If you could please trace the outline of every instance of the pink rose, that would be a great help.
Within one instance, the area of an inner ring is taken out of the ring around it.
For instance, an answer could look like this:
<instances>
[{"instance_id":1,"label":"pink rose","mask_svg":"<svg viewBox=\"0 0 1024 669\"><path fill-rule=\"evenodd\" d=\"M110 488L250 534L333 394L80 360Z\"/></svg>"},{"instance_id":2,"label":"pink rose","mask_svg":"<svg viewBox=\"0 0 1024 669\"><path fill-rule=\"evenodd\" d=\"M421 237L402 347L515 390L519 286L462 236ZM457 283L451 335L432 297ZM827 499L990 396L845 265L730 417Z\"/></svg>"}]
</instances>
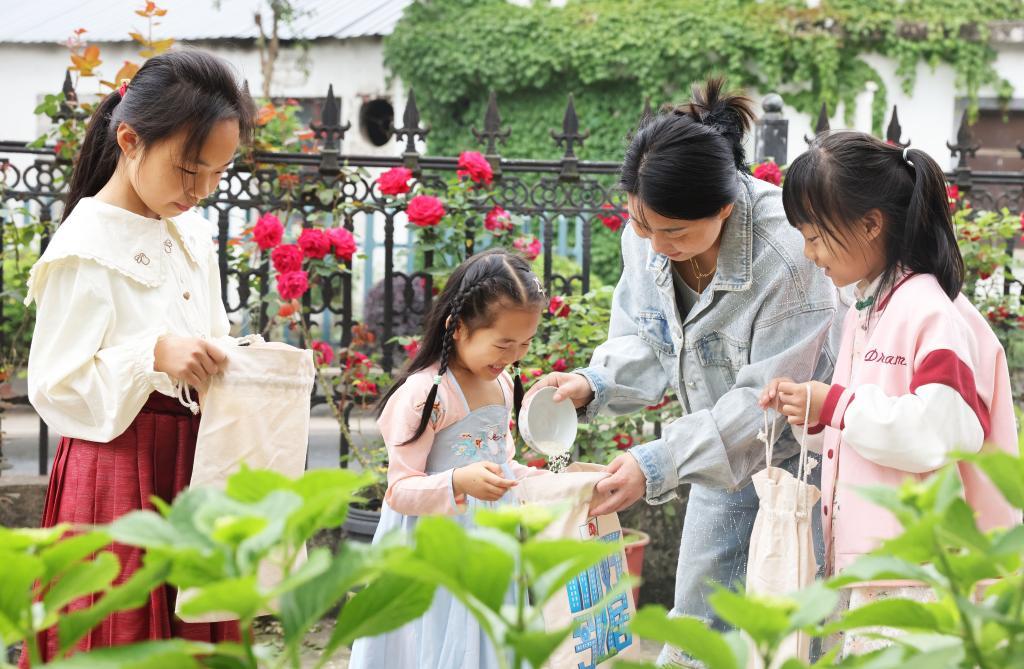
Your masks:
<instances>
[{"instance_id":1,"label":"pink rose","mask_svg":"<svg viewBox=\"0 0 1024 669\"><path fill-rule=\"evenodd\" d=\"M552 365L552 370L556 372L564 372L568 368L568 364L564 358L558 358Z\"/></svg>"},{"instance_id":2,"label":"pink rose","mask_svg":"<svg viewBox=\"0 0 1024 669\"><path fill-rule=\"evenodd\" d=\"M331 249L331 239L323 230L314 228L307 228L302 231L298 240L298 245L306 257L316 259L322 259Z\"/></svg>"},{"instance_id":3,"label":"pink rose","mask_svg":"<svg viewBox=\"0 0 1024 669\"><path fill-rule=\"evenodd\" d=\"M513 243L514 248L524 255L528 261L533 261L540 255L542 248L540 241L535 237L529 239L522 237L515 240Z\"/></svg>"},{"instance_id":4,"label":"pink rose","mask_svg":"<svg viewBox=\"0 0 1024 669\"><path fill-rule=\"evenodd\" d=\"M282 240L284 229L278 217L268 213L261 216L258 220L253 230L253 237L258 246L262 251L277 246Z\"/></svg>"},{"instance_id":5,"label":"pink rose","mask_svg":"<svg viewBox=\"0 0 1024 669\"><path fill-rule=\"evenodd\" d=\"M406 212L409 222L420 227L430 227L435 226L439 223L446 213L442 202L438 197L424 195L420 195L413 198L407 205Z\"/></svg>"},{"instance_id":6,"label":"pink rose","mask_svg":"<svg viewBox=\"0 0 1024 669\"><path fill-rule=\"evenodd\" d=\"M513 230L514 226L509 213L499 206L494 206L487 214L485 218L484 227L489 231L496 233L500 233Z\"/></svg>"},{"instance_id":7,"label":"pink rose","mask_svg":"<svg viewBox=\"0 0 1024 669\"><path fill-rule=\"evenodd\" d=\"M782 174L778 165L773 161L767 161L758 165L754 168L753 175L757 178L773 184L777 186L781 185L782 181Z\"/></svg>"},{"instance_id":8,"label":"pink rose","mask_svg":"<svg viewBox=\"0 0 1024 669\"><path fill-rule=\"evenodd\" d=\"M334 355L333 349L329 343L322 341L315 341L310 344L310 348L316 352L316 364L319 366L329 365L333 361Z\"/></svg>"},{"instance_id":9,"label":"pink rose","mask_svg":"<svg viewBox=\"0 0 1024 669\"><path fill-rule=\"evenodd\" d=\"M278 272L283 274L300 270L304 258L302 250L297 246L293 244L286 244L274 248L271 253L271 259L274 269Z\"/></svg>"},{"instance_id":10,"label":"pink rose","mask_svg":"<svg viewBox=\"0 0 1024 669\"><path fill-rule=\"evenodd\" d=\"M472 151L467 151L460 154L458 161L457 177L469 177L474 183L478 184L490 185L493 180L493 171L491 165L483 155L478 152Z\"/></svg>"},{"instance_id":11,"label":"pink rose","mask_svg":"<svg viewBox=\"0 0 1024 669\"><path fill-rule=\"evenodd\" d=\"M606 228L614 232L618 232L624 223L623 217L617 212L617 208L612 203L606 203L601 206L601 210L609 210L613 213L605 214L598 214L598 218Z\"/></svg>"},{"instance_id":12,"label":"pink rose","mask_svg":"<svg viewBox=\"0 0 1024 669\"><path fill-rule=\"evenodd\" d=\"M409 180L413 177L413 172L407 168L401 167L397 167L388 170L380 175L376 180L381 194L393 196L408 193L410 190Z\"/></svg>"},{"instance_id":13,"label":"pink rose","mask_svg":"<svg viewBox=\"0 0 1024 669\"><path fill-rule=\"evenodd\" d=\"M420 344L419 340L414 338L410 340L407 344L403 345L403 348L409 358L415 357L419 350Z\"/></svg>"},{"instance_id":14,"label":"pink rose","mask_svg":"<svg viewBox=\"0 0 1024 669\"><path fill-rule=\"evenodd\" d=\"M357 245L353 235L349 230L341 227L331 229L327 233L333 246L336 257L350 262L357 249Z\"/></svg>"},{"instance_id":15,"label":"pink rose","mask_svg":"<svg viewBox=\"0 0 1024 669\"><path fill-rule=\"evenodd\" d=\"M300 298L309 289L308 276L306 272L300 270L280 274L278 277L278 292L282 299L289 300Z\"/></svg>"}]
</instances>

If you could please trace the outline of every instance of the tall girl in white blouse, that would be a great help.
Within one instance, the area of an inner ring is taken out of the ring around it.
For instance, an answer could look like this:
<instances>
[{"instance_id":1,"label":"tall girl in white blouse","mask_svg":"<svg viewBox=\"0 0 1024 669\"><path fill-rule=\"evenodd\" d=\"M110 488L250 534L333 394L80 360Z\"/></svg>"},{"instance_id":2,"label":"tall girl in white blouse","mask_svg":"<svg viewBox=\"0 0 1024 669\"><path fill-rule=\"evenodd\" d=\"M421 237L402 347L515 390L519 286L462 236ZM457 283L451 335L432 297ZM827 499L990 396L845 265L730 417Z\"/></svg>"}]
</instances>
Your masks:
<instances>
[{"instance_id":1,"label":"tall girl in white blouse","mask_svg":"<svg viewBox=\"0 0 1024 669\"><path fill-rule=\"evenodd\" d=\"M251 134L254 111L249 95L226 63L200 50L181 50L150 58L129 83L106 97L95 110L74 170L62 223L31 273L27 301L38 304L27 377L31 403L51 428L62 436L55 455L42 525L105 523L135 509L150 508L153 494L169 502L189 482L199 420L179 398L188 396L189 387L200 390L224 362L224 355L209 341L228 334L229 323L221 301L217 257L208 222L190 209L213 192L241 142ZM84 649L176 636L203 641L238 639L237 623L187 624L174 618L174 590L159 587L145 607L112 615L78 644ZM112 549L121 562L120 583L140 567L141 551L116 544ZM53 659L56 647L55 627L39 635L39 658L22 657L21 665ZM89 604L80 600L72 610Z\"/></svg>"}]
</instances>

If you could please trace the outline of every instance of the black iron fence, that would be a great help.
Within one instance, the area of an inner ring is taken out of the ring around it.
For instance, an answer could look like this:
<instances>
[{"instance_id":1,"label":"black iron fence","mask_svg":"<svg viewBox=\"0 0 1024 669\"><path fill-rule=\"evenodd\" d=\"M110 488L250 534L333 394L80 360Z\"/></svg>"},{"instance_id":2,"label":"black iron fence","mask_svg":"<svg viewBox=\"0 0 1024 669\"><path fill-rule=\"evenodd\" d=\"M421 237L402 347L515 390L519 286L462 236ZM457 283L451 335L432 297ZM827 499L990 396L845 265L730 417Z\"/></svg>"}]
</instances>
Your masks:
<instances>
[{"instance_id":1,"label":"black iron fence","mask_svg":"<svg viewBox=\"0 0 1024 669\"><path fill-rule=\"evenodd\" d=\"M420 183L437 187L456 171L457 158L425 155L419 150L430 131L421 122L414 93L410 90L401 125L391 130L402 150L392 157L345 155L339 149L350 126L341 124L339 102L329 88L320 119L311 126L321 143L317 153L256 153L247 162L239 161L225 176L217 192L205 204L217 223L223 301L227 311L254 331L264 331L270 318L266 298L273 289L268 261L248 269L230 261L232 232L239 220L252 221L259 213L290 206L304 215L316 213L338 217L332 222L358 234L356 221L383 221L383 289L367 297L368 307L376 306L379 315L372 324L382 345L381 367L389 371L396 365L395 344L391 343L399 319L422 316L430 305L433 253L423 251L414 268L396 258L403 215L375 186L373 171L402 166L411 169ZM512 130L502 124L497 101L492 93L481 129L471 129L495 174L494 187L480 204L479 221L492 204L529 220L542 242L544 285L552 295L589 292L592 274L592 238L600 217L616 212L624 216L623 199L614 186L618 163L579 160L576 151L590 135L579 123L571 94L559 129L551 129L552 140L564 150L560 160L514 159L500 155L499 148ZM0 198L30 208L42 223L59 220L69 162L57 159L52 147L32 148L22 142L0 142ZM960 162L948 177L979 208L1006 208L1024 212L1024 172L977 172L966 162L979 148L965 119L949 149ZM330 331L319 335L343 347L351 343L352 327L361 320L356 312L352 263L367 262L357 258L340 271L318 279L319 291L304 294L302 307L308 323L329 315ZM771 157L784 164L790 151L786 144L788 119L783 118L781 97L769 96L755 132L756 161ZM554 271L559 234L565 235L566 223L578 243L578 270L568 275ZM39 472L44 475L48 469L47 428L40 420ZM900 145L902 133L894 107L886 139ZM309 185L331 187L337 195L333 203L325 203ZM480 226L471 221L467 229L466 249L472 253ZM290 170L289 178L299 182L281 188L282 166ZM824 105L815 132L829 129ZM338 210L338 198L354 206ZM18 220L4 217L4 225L19 225ZM38 241L44 249L49 235L43 234ZM0 286L5 301L12 298ZM315 404L326 400L321 396L314 396Z\"/></svg>"}]
</instances>

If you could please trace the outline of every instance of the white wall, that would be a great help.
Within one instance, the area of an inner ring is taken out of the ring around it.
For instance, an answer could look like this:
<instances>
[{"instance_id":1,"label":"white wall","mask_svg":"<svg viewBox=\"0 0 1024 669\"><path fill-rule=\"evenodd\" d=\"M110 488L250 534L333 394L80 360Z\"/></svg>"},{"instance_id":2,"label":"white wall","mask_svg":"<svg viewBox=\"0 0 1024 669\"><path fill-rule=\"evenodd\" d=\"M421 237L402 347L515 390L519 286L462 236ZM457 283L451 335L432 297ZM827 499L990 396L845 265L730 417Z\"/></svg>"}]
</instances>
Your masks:
<instances>
[{"instance_id":1,"label":"white wall","mask_svg":"<svg viewBox=\"0 0 1024 669\"><path fill-rule=\"evenodd\" d=\"M342 150L346 153L395 155L395 146L375 147L361 135L358 125L358 112L364 100L376 97L390 97L399 121L406 101L399 83L387 85L380 38L359 38L343 42L322 40L312 43L309 53L309 73L303 73L296 50L283 51L276 65L274 95L301 97L323 97L331 83L342 104L342 122L350 121L352 125L343 142ZM0 57L5 85L5 104L0 105L0 139L32 141L46 130L48 120L33 115L33 110L45 94L59 92L69 62L67 50L61 45L23 44L0 44ZM253 48L221 44L204 44L200 46L230 61L250 83L251 89L256 96L263 87L258 54ZM121 43L100 44L102 63L100 71L111 79L125 60L141 61L132 45ZM109 91L99 87L99 76L82 80L78 90L81 95Z\"/></svg>"},{"instance_id":2,"label":"white wall","mask_svg":"<svg viewBox=\"0 0 1024 669\"><path fill-rule=\"evenodd\" d=\"M893 105L897 105L903 132L902 141L927 152L942 166L952 168L956 163L945 144L955 140L961 109L956 103L964 94L956 89L954 68L944 63L933 68L923 62L918 64L915 86L909 94L905 93L901 82L896 75L896 61L876 54L868 54L863 57L880 75L886 87L888 105L882 131L888 123ZM1014 100L1024 100L1024 44L998 44L997 49L998 55L995 65L998 74L1014 85ZM789 119L788 158L790 162L806 148L805 136L811 136L818 116L800 113L786 104L783 115ZM863 131L871 131L871 108L874 92L867 90L859 95L852 126L846 123L844 109L831 110L830 126L834 129L851 127ZM981 98L994 98L997 94L991 86L980 90ZM753 141L751 137L748 147L748 155L753 157ZM760 116L762 95L755 98Z\"/></svg>"}]
</instances>

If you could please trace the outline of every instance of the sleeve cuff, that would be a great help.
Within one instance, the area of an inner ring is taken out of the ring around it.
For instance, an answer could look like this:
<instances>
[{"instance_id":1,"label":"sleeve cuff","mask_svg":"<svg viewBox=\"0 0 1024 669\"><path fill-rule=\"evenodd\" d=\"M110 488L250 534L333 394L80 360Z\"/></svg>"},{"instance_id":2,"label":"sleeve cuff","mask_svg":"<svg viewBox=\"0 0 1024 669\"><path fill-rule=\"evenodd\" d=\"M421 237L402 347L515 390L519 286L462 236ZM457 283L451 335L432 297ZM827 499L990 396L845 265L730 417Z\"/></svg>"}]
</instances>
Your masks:
<instances>
[{"instance_id":1,"label":"sleeve cuff","mask_svg":"<svg viewBox=\"0 0 1024 669\"><path fill-rule=\"evenodd\" d=\"M608 384L598 368L589 367L574 370L573 373L583 376L587 381L594 395L594 399L587 405L577 410L577 415L581 422L591 423L597 416L601 408L607 404L608 400Z\"/></svg>"},{"instance_id":2,"label":"sleeve cuff","mask_svg":"<svg viewBox=\"0 0 1024 669\"><path fill-rule=\"evenodd\" d=\"M645 500L650 504L663 504L677 497L676 490L679 484L678 475L667 445L664 441L659 439L633 448L627 451L638 463L646 478Z\"/></svg>"},{"instance_id":3,"label":"sleeve cuff","mask_svg":"<svg viewBox=\"0 0 1024 669\"><path fill-rule=\"evenodd\" d=\"M854 392L839 384L832 384L823 405L819 421L819 426L827 425L842 430L845 426L844 418L847 409L854 397ZM814 434L813 430L808 432Z\"/></svg>"},{"instance_id":4,"label":"sleeve cuff","mask_svg":"<svg viewBox=\"0 0 1024 669\"><path fill-rule=\"evenodd\" d=\"M165 333L159 332L150 332L140 337L138 354L135 358L136 362L135 370L136 376L153 389L162 394L172 397L176 396L173 379L166 373L155 371L155 347L158 340Z\"/></svg>"},{"instance_id":5,"label":"sleeve cuff","mask_svg":"<svg viewBox=\"0 0 1024 669\"><path fill-rule=\"evenodd\" d=\"M466 509L466 498L465 494L456 495L454 492L454 467L449 472L447 478L449 497L449 503L452 514L462 514Z\"/></svg>"}]
</instances>

